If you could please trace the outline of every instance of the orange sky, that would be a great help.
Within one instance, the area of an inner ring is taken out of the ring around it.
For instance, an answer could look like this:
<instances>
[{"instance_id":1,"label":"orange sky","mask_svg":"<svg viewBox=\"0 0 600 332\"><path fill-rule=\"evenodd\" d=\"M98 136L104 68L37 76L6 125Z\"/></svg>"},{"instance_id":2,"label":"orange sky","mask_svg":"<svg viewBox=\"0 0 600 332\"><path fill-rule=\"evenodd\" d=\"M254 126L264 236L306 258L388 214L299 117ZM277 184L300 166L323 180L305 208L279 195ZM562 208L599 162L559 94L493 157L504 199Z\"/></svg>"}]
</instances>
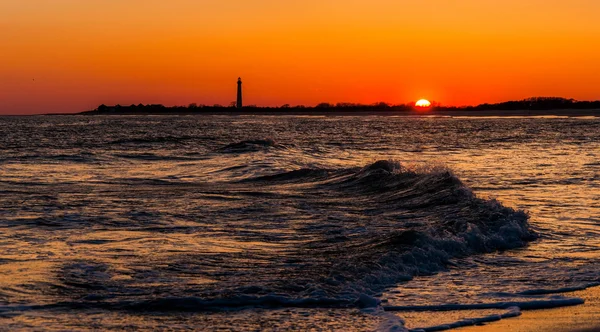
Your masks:
<instances>
[{"instance_id":1,"label":"orange sky","mask_svg":"<svg viewBox=\"0 0 600 332\"><path fill-rule=\"evenodd\" d=\"M319 102L401 103L424 98L450 105L476 104L537 96L561 96L585 100L600 98L600 1L592 0L288 0L0 0L0 114L75 112L94 108L100 104L162 103L172 105L229 103L235 99L236 79L241 75L244 81L245 103L263 105L300 104L313 105Z\"/></svg>"}]
</instances>

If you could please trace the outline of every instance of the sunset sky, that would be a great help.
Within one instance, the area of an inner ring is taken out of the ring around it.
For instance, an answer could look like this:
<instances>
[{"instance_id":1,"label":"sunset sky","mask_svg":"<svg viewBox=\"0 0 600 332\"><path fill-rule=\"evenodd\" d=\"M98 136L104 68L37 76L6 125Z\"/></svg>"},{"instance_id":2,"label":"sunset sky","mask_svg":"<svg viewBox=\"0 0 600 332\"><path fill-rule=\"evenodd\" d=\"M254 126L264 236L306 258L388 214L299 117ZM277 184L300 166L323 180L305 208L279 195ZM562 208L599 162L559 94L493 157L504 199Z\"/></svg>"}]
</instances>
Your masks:
<instances>
[{"instance_id":1,"label":"sunset sky","mask_svg":"<svg viewBox=\"0 0 600 332\"><path fill-rule=\"evenodd\" d=\"M600 0L302 0L0 0L0 114L75 112L92 109L101 104L162 103L166 105L209 104L228 104L235 99L236 81L239 75L244 79L245 103L261 105L301 104L312 105L320 102L403 103L424 98L448 105L462 105L518 99L534 96L561 96L583 100L600 99Z\"/></svg>"}]
</instances>

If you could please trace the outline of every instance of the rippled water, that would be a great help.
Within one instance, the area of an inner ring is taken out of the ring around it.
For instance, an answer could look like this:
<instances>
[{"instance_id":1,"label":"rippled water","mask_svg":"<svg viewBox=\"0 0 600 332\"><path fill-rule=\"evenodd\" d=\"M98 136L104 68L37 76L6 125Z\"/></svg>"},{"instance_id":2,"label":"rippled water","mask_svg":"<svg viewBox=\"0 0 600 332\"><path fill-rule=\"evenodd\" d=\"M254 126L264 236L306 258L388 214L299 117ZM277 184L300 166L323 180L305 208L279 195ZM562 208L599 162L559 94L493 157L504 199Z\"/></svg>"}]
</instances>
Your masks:
<instances>
[{"instance_id":1,"label":"rippled water","mask_svg":"<svg viewBox=\"0 0 600 332\"><path fill-rule=\"evenodd\" d=\"M505 313L499 303L510 302L525 308L575 303L552 293L598 283L600 253L600 118L479 118L184 116L108 116L0 117L0 324L12 329L125 329L293 329L370 330L401 326L400 316L409 328L424 327L457 321L466 314L437 314L442 309L468 309L472 318ZM360 309L379 305L378 311Z\"/></svg>"}]
</instances>

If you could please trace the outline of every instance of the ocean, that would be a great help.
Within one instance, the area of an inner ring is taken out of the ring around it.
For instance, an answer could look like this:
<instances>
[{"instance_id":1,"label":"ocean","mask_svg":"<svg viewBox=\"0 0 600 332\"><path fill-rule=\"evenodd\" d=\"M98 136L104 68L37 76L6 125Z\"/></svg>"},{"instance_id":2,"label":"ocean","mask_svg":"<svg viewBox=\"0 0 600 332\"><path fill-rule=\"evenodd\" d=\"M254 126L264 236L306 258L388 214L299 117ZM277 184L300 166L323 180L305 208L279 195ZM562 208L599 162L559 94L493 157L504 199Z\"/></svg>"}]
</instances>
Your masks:
<instances>
[{"instance_id":1,"label":"ocean","mask_svg":"<svg viewBox=\"0 0 600 332\"><path fill-rule=\"evenodd\" d=\"M580 304L583 300L562 295L565 291L598 285L600 274L600 118L537 117L481 118L366 116L56 116L0 117L0 330L163 330L252 331L307 330L368 331L441 330L517 316L523 310Z\"/></svg>"}]
</instances>

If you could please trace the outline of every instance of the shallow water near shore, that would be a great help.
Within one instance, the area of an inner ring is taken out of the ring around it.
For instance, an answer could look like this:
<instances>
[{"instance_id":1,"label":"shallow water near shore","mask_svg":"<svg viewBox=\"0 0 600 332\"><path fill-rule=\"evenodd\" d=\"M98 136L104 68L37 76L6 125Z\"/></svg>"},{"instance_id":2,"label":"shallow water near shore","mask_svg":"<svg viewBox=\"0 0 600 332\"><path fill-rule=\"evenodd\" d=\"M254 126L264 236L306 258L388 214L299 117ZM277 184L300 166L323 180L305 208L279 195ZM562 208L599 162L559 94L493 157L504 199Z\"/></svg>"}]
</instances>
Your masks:
<instances>
[{"instance_id":1,"label":"shallow water near shore","mask_svg":"<svg viewBox=\"0 0 600 332\"><path fill-rule=\"evenodd\" d=\"M437 327L469 319L519 313L515 306L525 309L578 304L578 300L560 293L597 284L600 267L600 118L460 118L203 116L41 116L0 118L0 324L11 329L138 329L275 330L288 329L363 330ZM465 310L448 314L439 311L449 309Z\"/></svg>"}]
</instances>

